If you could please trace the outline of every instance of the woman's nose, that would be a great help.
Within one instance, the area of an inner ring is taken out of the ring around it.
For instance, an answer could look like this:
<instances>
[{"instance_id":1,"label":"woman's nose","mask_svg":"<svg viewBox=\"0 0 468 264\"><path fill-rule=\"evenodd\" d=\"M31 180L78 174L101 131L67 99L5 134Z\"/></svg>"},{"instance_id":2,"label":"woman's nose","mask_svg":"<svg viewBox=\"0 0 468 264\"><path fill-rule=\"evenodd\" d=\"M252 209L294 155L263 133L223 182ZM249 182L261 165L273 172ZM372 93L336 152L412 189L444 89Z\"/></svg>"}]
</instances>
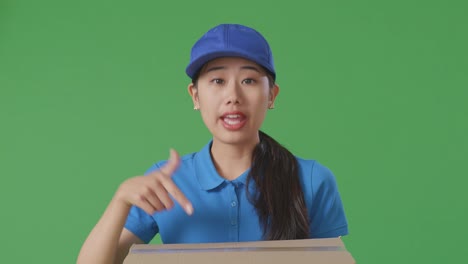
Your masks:
<instances>
[{"instance_id":1,"label":"woman's nose","mask_svg":"<svg viewBox=\"0 0 468 264\"><path fill-rule=\"evenodd\" d=\"M231 82L227 85L226 90L226 104L240 104L241 102L241 85L236 82Z\"/></svg>"}]
</instances>

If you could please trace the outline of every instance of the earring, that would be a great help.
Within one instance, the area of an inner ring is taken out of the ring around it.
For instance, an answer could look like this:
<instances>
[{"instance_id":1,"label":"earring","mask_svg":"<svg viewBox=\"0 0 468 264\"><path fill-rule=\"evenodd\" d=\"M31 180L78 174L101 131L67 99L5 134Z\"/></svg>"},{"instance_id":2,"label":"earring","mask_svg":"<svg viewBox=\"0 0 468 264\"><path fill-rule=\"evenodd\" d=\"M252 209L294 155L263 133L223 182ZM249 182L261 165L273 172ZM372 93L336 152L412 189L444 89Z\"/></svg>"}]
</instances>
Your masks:
<instances>
[{"instance_id":1,"label":"earring","mask_svg":"<svg viewBox=\"0 0 468 264\"><path fill-rule=\"evenodd\" d=\"M197 111L199 110L199 107L198 106L194 106L194 110Z\"/></svg>"},{"instance_id":2,"label":"earring","mask_svg":"<svg viewBox=\"0 0 468 264\"><path fill-rule=\"evenodd\" d=\"M271 100L269 100L268 110L269 109L274 109L274 102Z\"/></svg>"}]
</instances>

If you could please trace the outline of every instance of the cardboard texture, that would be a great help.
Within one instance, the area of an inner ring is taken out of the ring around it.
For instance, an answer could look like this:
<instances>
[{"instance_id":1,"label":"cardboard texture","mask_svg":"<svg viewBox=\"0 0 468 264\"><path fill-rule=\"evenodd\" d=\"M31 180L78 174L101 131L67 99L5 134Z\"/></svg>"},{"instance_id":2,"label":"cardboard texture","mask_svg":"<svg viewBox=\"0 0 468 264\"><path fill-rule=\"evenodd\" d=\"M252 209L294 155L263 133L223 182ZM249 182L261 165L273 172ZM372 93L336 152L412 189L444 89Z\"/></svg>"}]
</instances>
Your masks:
<instances>
[{"instance_id":1,"label":"cardboard texture","mask_svg":"<svg viewBox=\"0 0 468 264\"><path fill-rule=\"evenodd\" d=\"M236 263L249 264L275 264L280 263L303 264L354 264L355 262L352 256L346 249L340 237L323 239L286 240L280 241L245 242L229 243L182 244L144 245L133 245L123 264L148 264L153 263L176 264L190 263L191 264L232 264Z\"/></svg>"}]
</instances>

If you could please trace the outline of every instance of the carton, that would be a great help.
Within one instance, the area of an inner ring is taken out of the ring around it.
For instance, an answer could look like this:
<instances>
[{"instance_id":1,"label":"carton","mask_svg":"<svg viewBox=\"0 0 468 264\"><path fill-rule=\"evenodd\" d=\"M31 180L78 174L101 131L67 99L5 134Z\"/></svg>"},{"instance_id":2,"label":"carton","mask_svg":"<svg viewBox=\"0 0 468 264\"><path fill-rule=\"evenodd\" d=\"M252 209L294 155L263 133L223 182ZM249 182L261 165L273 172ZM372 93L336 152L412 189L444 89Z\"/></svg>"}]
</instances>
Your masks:
<instances>
[{"instance_id":1,"label":"carton","mask_svg":"<svg viewBox=\"0 0 468 264\"><path fill-rule=\"evenodd\" d=\"M189 263L192 264L232 264L236 263L249 264L275 264L279 263L298 264L309 263L320 264L354 264L355 262L352 256L346 249L340 238L329 238L325 239L311 239L272 241L250 242L219 243L185 244L139 245L136 244L131 247L128 255L123 264L147 264L152 263L175 264Z\"/></svg>"}]
</instances>

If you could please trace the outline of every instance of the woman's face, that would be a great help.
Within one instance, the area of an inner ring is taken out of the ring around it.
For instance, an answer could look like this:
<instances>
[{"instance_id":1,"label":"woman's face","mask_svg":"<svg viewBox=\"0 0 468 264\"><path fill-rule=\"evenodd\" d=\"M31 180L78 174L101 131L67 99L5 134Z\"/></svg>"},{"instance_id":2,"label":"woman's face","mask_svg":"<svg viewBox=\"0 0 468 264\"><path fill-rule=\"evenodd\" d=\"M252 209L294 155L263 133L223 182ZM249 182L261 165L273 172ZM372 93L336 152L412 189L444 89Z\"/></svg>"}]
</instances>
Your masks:
<instances>
[{"instance_id":1,"label":"woman's face","mask_svg":"<svg viewBox=\"0 0 468 264\"><path fill-rule=\"evenodd\" d=\"M279 91L277 84L270 88L268 77L264 69L254 62L245 59L232 57L226 57L213 60L206 64L202 69L196 87L191 83L188 88L195 107L200 109L201 115L205 124L214 137L213 141L219 141L226 144L256 144L258 141L258 132L263 122L268 108L273 106L275 98Z\"/></svg>"}]
</instances>

